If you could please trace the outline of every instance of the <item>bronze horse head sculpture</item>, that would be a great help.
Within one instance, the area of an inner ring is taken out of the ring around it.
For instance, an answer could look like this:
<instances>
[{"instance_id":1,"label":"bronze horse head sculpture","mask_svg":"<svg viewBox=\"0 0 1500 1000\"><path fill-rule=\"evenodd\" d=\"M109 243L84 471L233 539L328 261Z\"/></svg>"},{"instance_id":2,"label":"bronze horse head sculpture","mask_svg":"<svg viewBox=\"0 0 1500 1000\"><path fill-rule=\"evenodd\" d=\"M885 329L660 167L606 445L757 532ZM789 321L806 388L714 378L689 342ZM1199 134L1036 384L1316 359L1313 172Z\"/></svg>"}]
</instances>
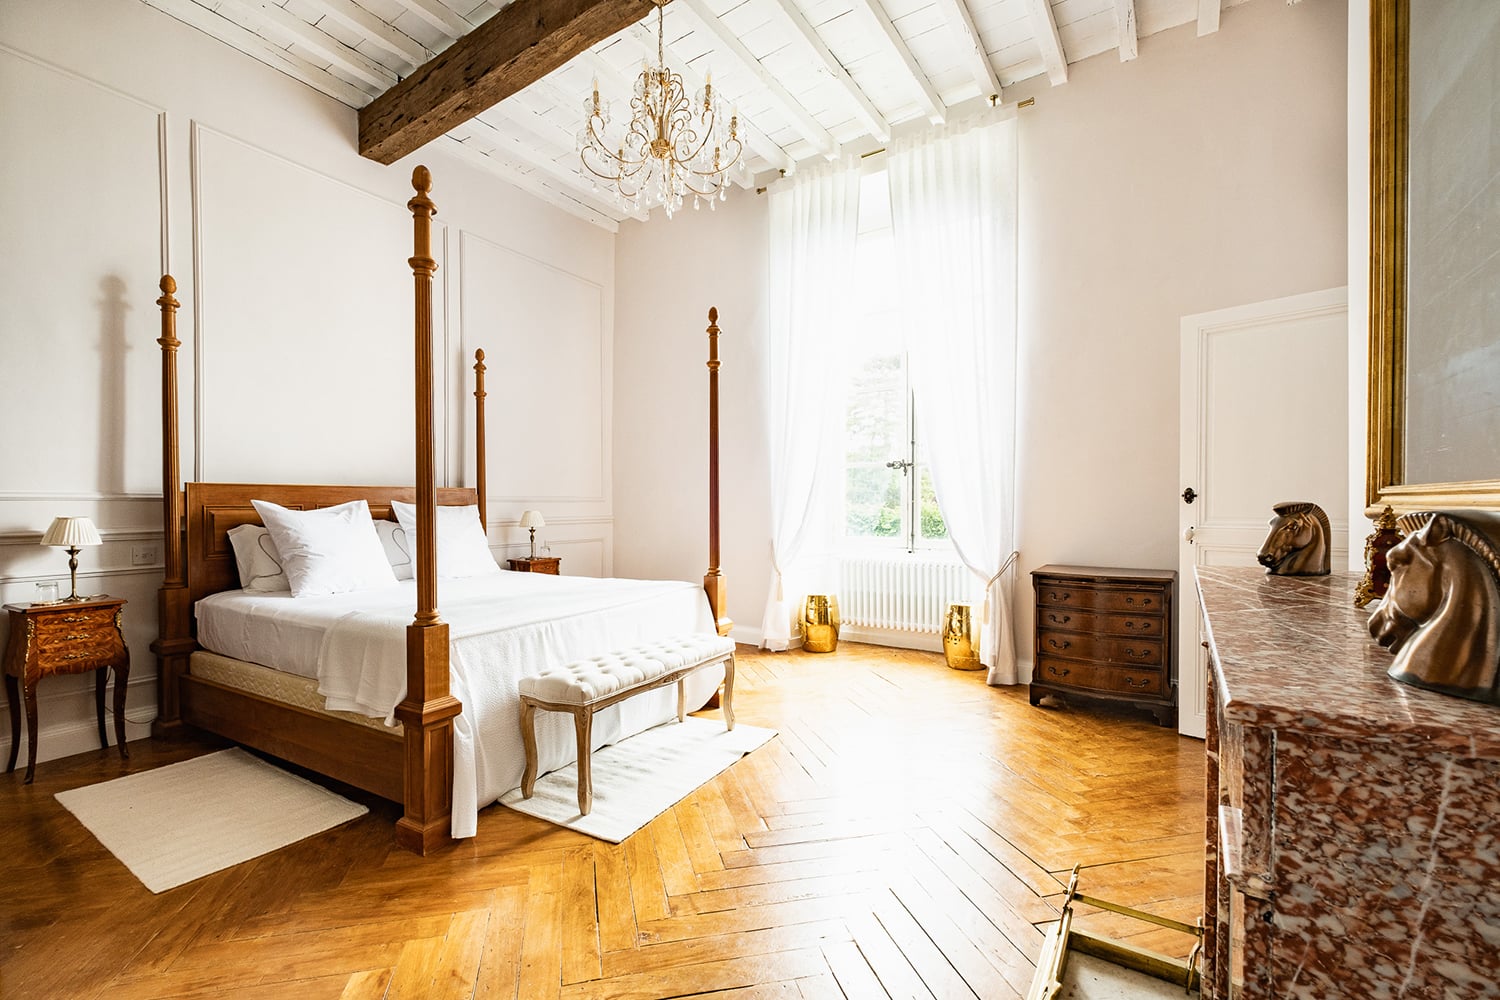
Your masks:
<instances>
[{"instance_id":1,"label":"bronze horse head sculpture","mask_svg":"<svg viewBox=\"0 0 1500 1000\"><path fill-rule=\"evenodd\" d=\"M1389 648L1397 658L1387 673L1396 680L1453 695L1483 701L1500 701L1500 556L1500 513L1447 511L1409 513L1398 518L1406 537L1386 554L1393 578L1381 606L1371 615L1367 628L1381 646Z\"/></svg>"},{"instance_id":2,"label":"bronze horse head sculpture","mask_svg":"<svg viewBox=\"0 0 1500 1000\"><path fill-rule=\"evenodd\" d=\"M1330 553L1331 531L1329 519L1321 507L1311 502L1284 502L1273 505L1275 516L1269 523L1270 531L1257 556L1258 562L1272 575L1326 575L1330 573Z\"/></svg>"}]
</instances>

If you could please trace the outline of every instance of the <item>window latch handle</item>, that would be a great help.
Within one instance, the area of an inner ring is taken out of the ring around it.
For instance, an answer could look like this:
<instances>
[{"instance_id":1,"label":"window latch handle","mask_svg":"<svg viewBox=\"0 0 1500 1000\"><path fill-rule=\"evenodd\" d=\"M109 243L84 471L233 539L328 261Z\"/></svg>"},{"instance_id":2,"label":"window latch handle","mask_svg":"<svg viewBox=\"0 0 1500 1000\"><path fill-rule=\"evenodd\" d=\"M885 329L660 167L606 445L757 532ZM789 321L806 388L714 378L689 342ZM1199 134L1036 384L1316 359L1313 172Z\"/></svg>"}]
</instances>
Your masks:
<instances>
[{"instance_id":1,"label":"window latch handle","mask_svg":"<svg viewBox=\"0 0 1500 1000\"><path fill-rule=\"evenodd\" d=\"M908 470L912 467L914 463L903 459L900 459L886 462L886 468L900 469L905 476Z\"/></svg>"}]
</instances>

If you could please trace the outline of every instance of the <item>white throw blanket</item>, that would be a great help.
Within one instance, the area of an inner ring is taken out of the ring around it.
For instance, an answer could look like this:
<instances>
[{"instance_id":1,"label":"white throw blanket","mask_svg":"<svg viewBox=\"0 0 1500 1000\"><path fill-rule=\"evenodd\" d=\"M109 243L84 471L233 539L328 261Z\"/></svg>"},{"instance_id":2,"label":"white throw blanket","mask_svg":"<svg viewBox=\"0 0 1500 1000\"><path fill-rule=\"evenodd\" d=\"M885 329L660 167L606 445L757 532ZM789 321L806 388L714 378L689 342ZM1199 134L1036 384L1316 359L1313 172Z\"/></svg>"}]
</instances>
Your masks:
<instances>
[{"instance_id":1,"label":"white throw blanket","mask_svg":"<svg viewBox=\"0 0 1500 1000\"><path fill-rule=\"evenodd\" d=\"M440 581L439 614L450 625L450 685L464 709L456 720L452 835L461 838L475 835L478 809L519 785L524 767L517 687L519 679L553 663L566 662L685 631L714 632L713 618L702 588L688 583L558 577L502 572L488 577ZM394 722L393 712L406 690L405 630L413 618L414 586L363 593L360 610L342 614L323 637L318 666L319 689L330 710L352 711ZM592 732L594 748L615 742L676 716L675 687L634 697L595 715ZM571 716L542 712L537 719L539 769L542 774L566 765L576 758ZM700 706L722 681L722 670L709 669L690 676L686 689L690 709Z\"/></svg>"}]
</instances>

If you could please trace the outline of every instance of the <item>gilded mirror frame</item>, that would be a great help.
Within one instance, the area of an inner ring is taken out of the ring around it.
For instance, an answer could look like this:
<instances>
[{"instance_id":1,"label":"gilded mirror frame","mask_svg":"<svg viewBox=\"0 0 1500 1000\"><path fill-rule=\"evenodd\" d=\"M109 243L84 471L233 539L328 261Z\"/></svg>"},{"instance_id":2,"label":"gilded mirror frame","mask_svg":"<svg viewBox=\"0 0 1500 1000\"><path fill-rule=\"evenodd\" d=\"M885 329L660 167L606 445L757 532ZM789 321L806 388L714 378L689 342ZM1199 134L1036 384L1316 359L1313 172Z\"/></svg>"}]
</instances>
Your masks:
<instances>
[{"instance_id":1,"label":"gilded mirror frame","mask_svg":"<svg viewBox=\"0 0 1500 1000\"><path fill-rule=\"evenodd\" d=\"M1459 507L1500 508L1500 479L1445 483L1411 483L1405 481L1406 375L1407 182L1410 0L1376 0L1371 4L1370 298L1367 481L1367 512L1372 516L1387 504L1398 512Z\"/></svg>"}]
</instances>

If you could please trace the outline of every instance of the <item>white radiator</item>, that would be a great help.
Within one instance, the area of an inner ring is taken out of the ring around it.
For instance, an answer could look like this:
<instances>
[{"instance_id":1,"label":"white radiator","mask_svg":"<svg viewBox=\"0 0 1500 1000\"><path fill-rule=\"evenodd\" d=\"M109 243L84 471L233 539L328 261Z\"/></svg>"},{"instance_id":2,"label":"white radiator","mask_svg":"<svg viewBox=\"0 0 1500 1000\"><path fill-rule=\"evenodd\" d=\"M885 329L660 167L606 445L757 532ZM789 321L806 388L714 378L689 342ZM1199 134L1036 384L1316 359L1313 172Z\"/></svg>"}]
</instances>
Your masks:
<instances>
[{"instance_id":1,"label":"white radiator","mask_svg":"<svg viewBox=\"0 0 1500 1000\"><path fill-rule=\"evenodd\" d=\"M960 563L936 557L901 553L840 558L840 586L837 593L842 624L857 627L940 634L949 603L972 601L975 585L973 574Z\"/></svg>"}]
</instances>

